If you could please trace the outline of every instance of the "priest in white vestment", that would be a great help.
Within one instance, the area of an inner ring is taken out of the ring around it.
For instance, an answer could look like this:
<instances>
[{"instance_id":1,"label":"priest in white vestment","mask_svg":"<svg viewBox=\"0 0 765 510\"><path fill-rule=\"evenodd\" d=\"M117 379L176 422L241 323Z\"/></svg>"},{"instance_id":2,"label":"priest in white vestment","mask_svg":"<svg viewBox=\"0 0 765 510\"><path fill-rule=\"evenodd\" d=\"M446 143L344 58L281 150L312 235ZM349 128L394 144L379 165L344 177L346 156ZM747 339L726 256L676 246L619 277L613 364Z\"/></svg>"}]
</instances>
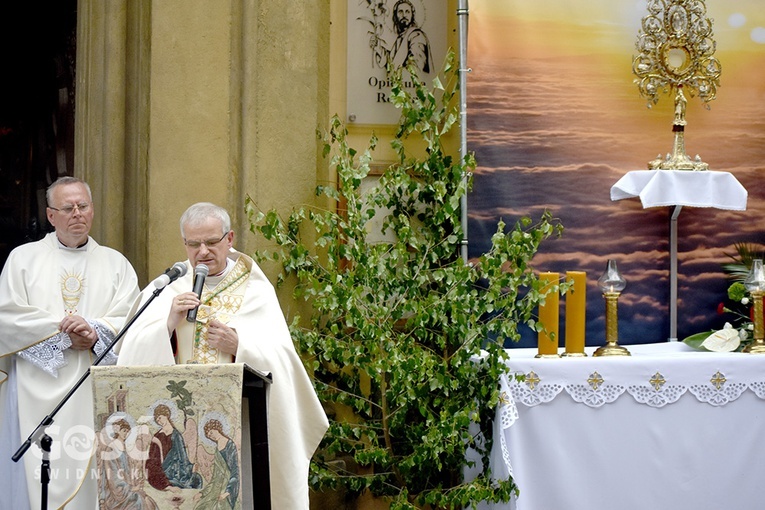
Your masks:
<instances>
[{"instance_id":1,"label":"priest in white vestment","mask_svg":"<svg viewBox=\"0 0 765 510\"><path fill-rule=\"evenodd\" d=\"M188 256L186 275L167 286L136 320L120 343L118 365L167 365L190 363L246 363L257 370L273 373L273 382L269 390L268 419L271 508L275 510L309 510L308 472L310 460L328 426L328 421L305 369L295 349L285 320L272 285L251 258L233 249L234 233L231 229L229 214L223 209L210 203L198 203L190 207L181 218L181 232ZM205 264L209 271L200 299L192 290L195 266ZM134 308L146 302L155 289L150 285L142 293ZM198 309L195 323L186 321L188 310Z\"/></svg>"},{"instance_id":2,"label":"priest in white vestment","mask_svg":"<svg viewBox=\"0 0 765 510\"><path fill-rule=\"evenodd\" d=\"M5 487L0 507L18 510L41 508L42 486L40 477L41 453L37 445L32 446L17 463L11 457L45 417L49 415L119 332L139 291L135 271L126 258L117 251L100 245L89 236L94 213L90 189L82 180L64 176L48 187L46 216L56 230L41 240L21 245L11 253L0 276L0 456L0 484ZM91 385L85 382L54 417L46 432L53 440L50 457L51 479L48 485L47 509L92 510L97 506L97 482L94 462L91 457L93 445L93 406ZM101 362L114 364L116 357L111 353Z\"/></svg>"}]
</instances>

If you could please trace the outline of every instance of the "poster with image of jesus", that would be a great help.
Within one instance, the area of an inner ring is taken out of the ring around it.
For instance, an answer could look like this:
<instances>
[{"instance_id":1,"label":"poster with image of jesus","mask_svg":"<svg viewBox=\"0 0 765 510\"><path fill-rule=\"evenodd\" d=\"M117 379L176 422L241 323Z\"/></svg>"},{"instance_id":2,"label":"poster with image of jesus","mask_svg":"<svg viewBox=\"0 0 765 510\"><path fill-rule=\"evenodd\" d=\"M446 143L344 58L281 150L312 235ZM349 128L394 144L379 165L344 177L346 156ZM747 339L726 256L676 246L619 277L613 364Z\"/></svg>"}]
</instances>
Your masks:
<instances>
[{"instance_id":1,"label":"poster with image of jesus","mask_svg":"<svg viewBox=\"0 0 765 510\"><path fill-rule=\"evenodd\" d=\"M388 63L397 68L403 66L409 60L413 61L419 77L427 83L441 70L446 54L447 0L348 0L347 9L347 101L348 123L362 125L397 125L400 112L390 102L390 84L386 74L386 67Z\"/></svg>"}]
</instances>

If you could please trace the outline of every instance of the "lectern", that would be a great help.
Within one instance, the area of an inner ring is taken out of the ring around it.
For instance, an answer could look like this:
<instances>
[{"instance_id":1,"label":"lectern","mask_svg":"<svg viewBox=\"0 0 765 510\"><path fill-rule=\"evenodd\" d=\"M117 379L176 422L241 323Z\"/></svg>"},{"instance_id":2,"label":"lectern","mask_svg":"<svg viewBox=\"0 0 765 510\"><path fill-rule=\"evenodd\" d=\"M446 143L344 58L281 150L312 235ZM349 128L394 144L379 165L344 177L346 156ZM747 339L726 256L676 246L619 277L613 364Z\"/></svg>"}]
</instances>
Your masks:
<instances>
[{"instance_id":1,"label":"lectern","mask_svg":"<svg viewBox=\"0 0 765 510\"><path fill-rule=\"evenodd\" d=\"M200 365L105 367L92 367L96 440L95 461L99 483L99 503L101 509L150 506L149 499L160 509L192 509L225 498L234 509L270 509L270 494L267 416L269 387L273 376L243 364Z\"/></svg>"}]
</instances>

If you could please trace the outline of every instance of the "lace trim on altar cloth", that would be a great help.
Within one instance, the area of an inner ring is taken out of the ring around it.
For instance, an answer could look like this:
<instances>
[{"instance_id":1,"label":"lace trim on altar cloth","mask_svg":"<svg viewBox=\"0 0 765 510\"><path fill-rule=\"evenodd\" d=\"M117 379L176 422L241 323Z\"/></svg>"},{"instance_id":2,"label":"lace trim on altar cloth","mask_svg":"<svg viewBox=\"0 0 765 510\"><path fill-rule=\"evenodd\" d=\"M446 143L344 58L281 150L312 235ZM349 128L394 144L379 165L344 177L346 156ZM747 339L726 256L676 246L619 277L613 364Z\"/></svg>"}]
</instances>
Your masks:
<instances>
[{"instance_id":1,"label":"lace trim on altar cloth","mask_svg":"<svg viewBox=\"0 0 765 510\"><path fill-rule=\"evenodd\" d=\"M749 384L749 388L761 399L765 399L765 381L754 382Z\"/></svg>"},{"instance_id":2,"label":"lace trim on altar cloth","mask_svg":"<svg viewBox=\"0 0 765 510\"><path fill-rule=\"evenodd\" d=\"M503 394L509 395L517 419L516 402L529 407L550 402L564 390L568 393L575 402L584 404L590 407L599 407L614 402L625 393L631 395L636 402L657 408L677 402L684 393L689 392L700 402L715 406L722 406L737 399L749 388L757 397L765 400L765 382L733 383L727 380L724 374L719 371L709 375L709 379L692 385L667 384L665 377L658 371L642 384L625 385L609 384L597 372L593 372L582 385L571 383L564 385L556 382L546 383L543 378L531 370L522 380L504 380ZM504 414L500 413L503 427L507 429Z\"/></svg>"},{"instance_id":3,"label":"lace trim on altar cloth","mask_svg":"<svg viewBox=\"0 0 765 510\"><path fill-rule=\"evenodd\" d=\"M651 407L659 408L675 402L686 392L687 388L675 385L671 385L657 389L649 385L633 385L628 388L628 391L638 403L645 404Z\"/></svg>"},{"instance_id":4,"label":"lace trim on altar cloth","mask_svg":"<svg viewBox=\"0 0 765 510\"><path fill-rule=\"evenodd\" d=\"M565 388L566 392L571 396L573 400L579 403L583 403L591 407L599 407L605 404L614 402L618 397L624 393L626 387L619 385L603 385L595 389L588 385L570 385Z\"/></svg>"},{"instance_id":5,"label":"lace trim on altar cloth","mask_svg":"<svg viewBox=\"0 0 765 510\"><path fill-rule=\"evenodd\" d=\"M689 387L689 391L700 401L716 406L721 406L737 399L747 390L747 385L743 383L737 383L733 384L729 384L722 388L715 388L712 384L702 385L693 385ZM765 395L758 394L755 390L755 393L760 398L765 398Z\"/></svg>"},{"instance_id":6,"label":"lace trim on altar cloth","mask_svg":"<svg viewBox=\"0 0 765 510\"><path fill-rule=\"evenodd\" d=\"M502 376L501 386L502 386L496 419L498 419L501 425L501 430L506 430L512 426L519 417L519 414L514 399L509 395L506 376ZM509 451L505 434L500 434L500 445L502 458L505 465L508 469L508 473L511 478L513 474Z\"/></svg>"},{"instance_id":7,"label":"lace trim on altar cloth","mask_svg":"<svg viewBox=\"0 0 765 510\"><path fill-rule=\"evenodd\" d=\"M509 384L509 389L512 396L515 401L520 402L529 407L552 401L563 389L562 385L553 383L549 384L540 384L541 380L535 372L532 371L526 374L523 381L515 380Z\"/></svg>"},{"instance_id":8,"label":"lace trim on altar cloth","mask_svg":"<svg viewBox=\"0 0 765 510\"><path fill-rule=\"evenodd\" d=\"M72 341L67 333L61 332L18 353L19 356L43 371L56 378L58 377L58 370L67 365L67 361L64 355L64 351L72 346ZM115 337L114 333L108 328L96 321L87 320L88 324L96 331L98 338L92 349L98 357L102 353ZM115 365L117 360L117 355L111 350L101 361L100 365Z\"/></svg>"}]
</instances>

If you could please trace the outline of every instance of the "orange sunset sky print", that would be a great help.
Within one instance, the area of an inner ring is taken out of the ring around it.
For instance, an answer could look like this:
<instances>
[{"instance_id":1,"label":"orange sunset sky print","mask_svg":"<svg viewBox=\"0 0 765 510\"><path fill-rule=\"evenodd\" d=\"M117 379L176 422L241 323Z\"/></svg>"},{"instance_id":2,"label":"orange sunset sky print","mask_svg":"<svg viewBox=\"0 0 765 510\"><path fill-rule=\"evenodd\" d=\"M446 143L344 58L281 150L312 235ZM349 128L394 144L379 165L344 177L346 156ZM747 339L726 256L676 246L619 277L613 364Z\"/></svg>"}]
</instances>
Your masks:
<instances>
[{"instance_id":1,"label":"orange sunset sky print","mask_svg":"<svg viewBox=\"0 0 765 510\"><path fill-rule=\"evenodd\" d=\"M619 341L624 344L663 341L669 337L669 207L643 209L639 199L610 201L610 187L630 170L647 170L647 162L672 150L672 98L665 93L650 110L633 82L632 65L641 18L647 14L646 1L598 0L470 0L469 9L467 110L469 150L475 153L478 166L468 200L470 257L486 251L499 218L510 224L522 216L539 217L545 208L553 212L565 228L562 238L547 240L532 262L537 271L584 270L588 274L587 345L601 345L604 340L604 304L596 283L609 259L615 258L628 283L619 303ZM735 243L765 243L765 15L760 0L706 1L707 17L712 18L717 57L722 66L721 85L707 109L699 99L688 97L685 138L687 152L692 158L697 154L714 170L731 172L749 192L746 212L684 207L678 219L678 338L719 327L733 318L716 315L717 304L725 299L728 282L720 266L735 252ZM536 337L528 331L520 345L535 345Z\"/></svg>"}]
</instances>

